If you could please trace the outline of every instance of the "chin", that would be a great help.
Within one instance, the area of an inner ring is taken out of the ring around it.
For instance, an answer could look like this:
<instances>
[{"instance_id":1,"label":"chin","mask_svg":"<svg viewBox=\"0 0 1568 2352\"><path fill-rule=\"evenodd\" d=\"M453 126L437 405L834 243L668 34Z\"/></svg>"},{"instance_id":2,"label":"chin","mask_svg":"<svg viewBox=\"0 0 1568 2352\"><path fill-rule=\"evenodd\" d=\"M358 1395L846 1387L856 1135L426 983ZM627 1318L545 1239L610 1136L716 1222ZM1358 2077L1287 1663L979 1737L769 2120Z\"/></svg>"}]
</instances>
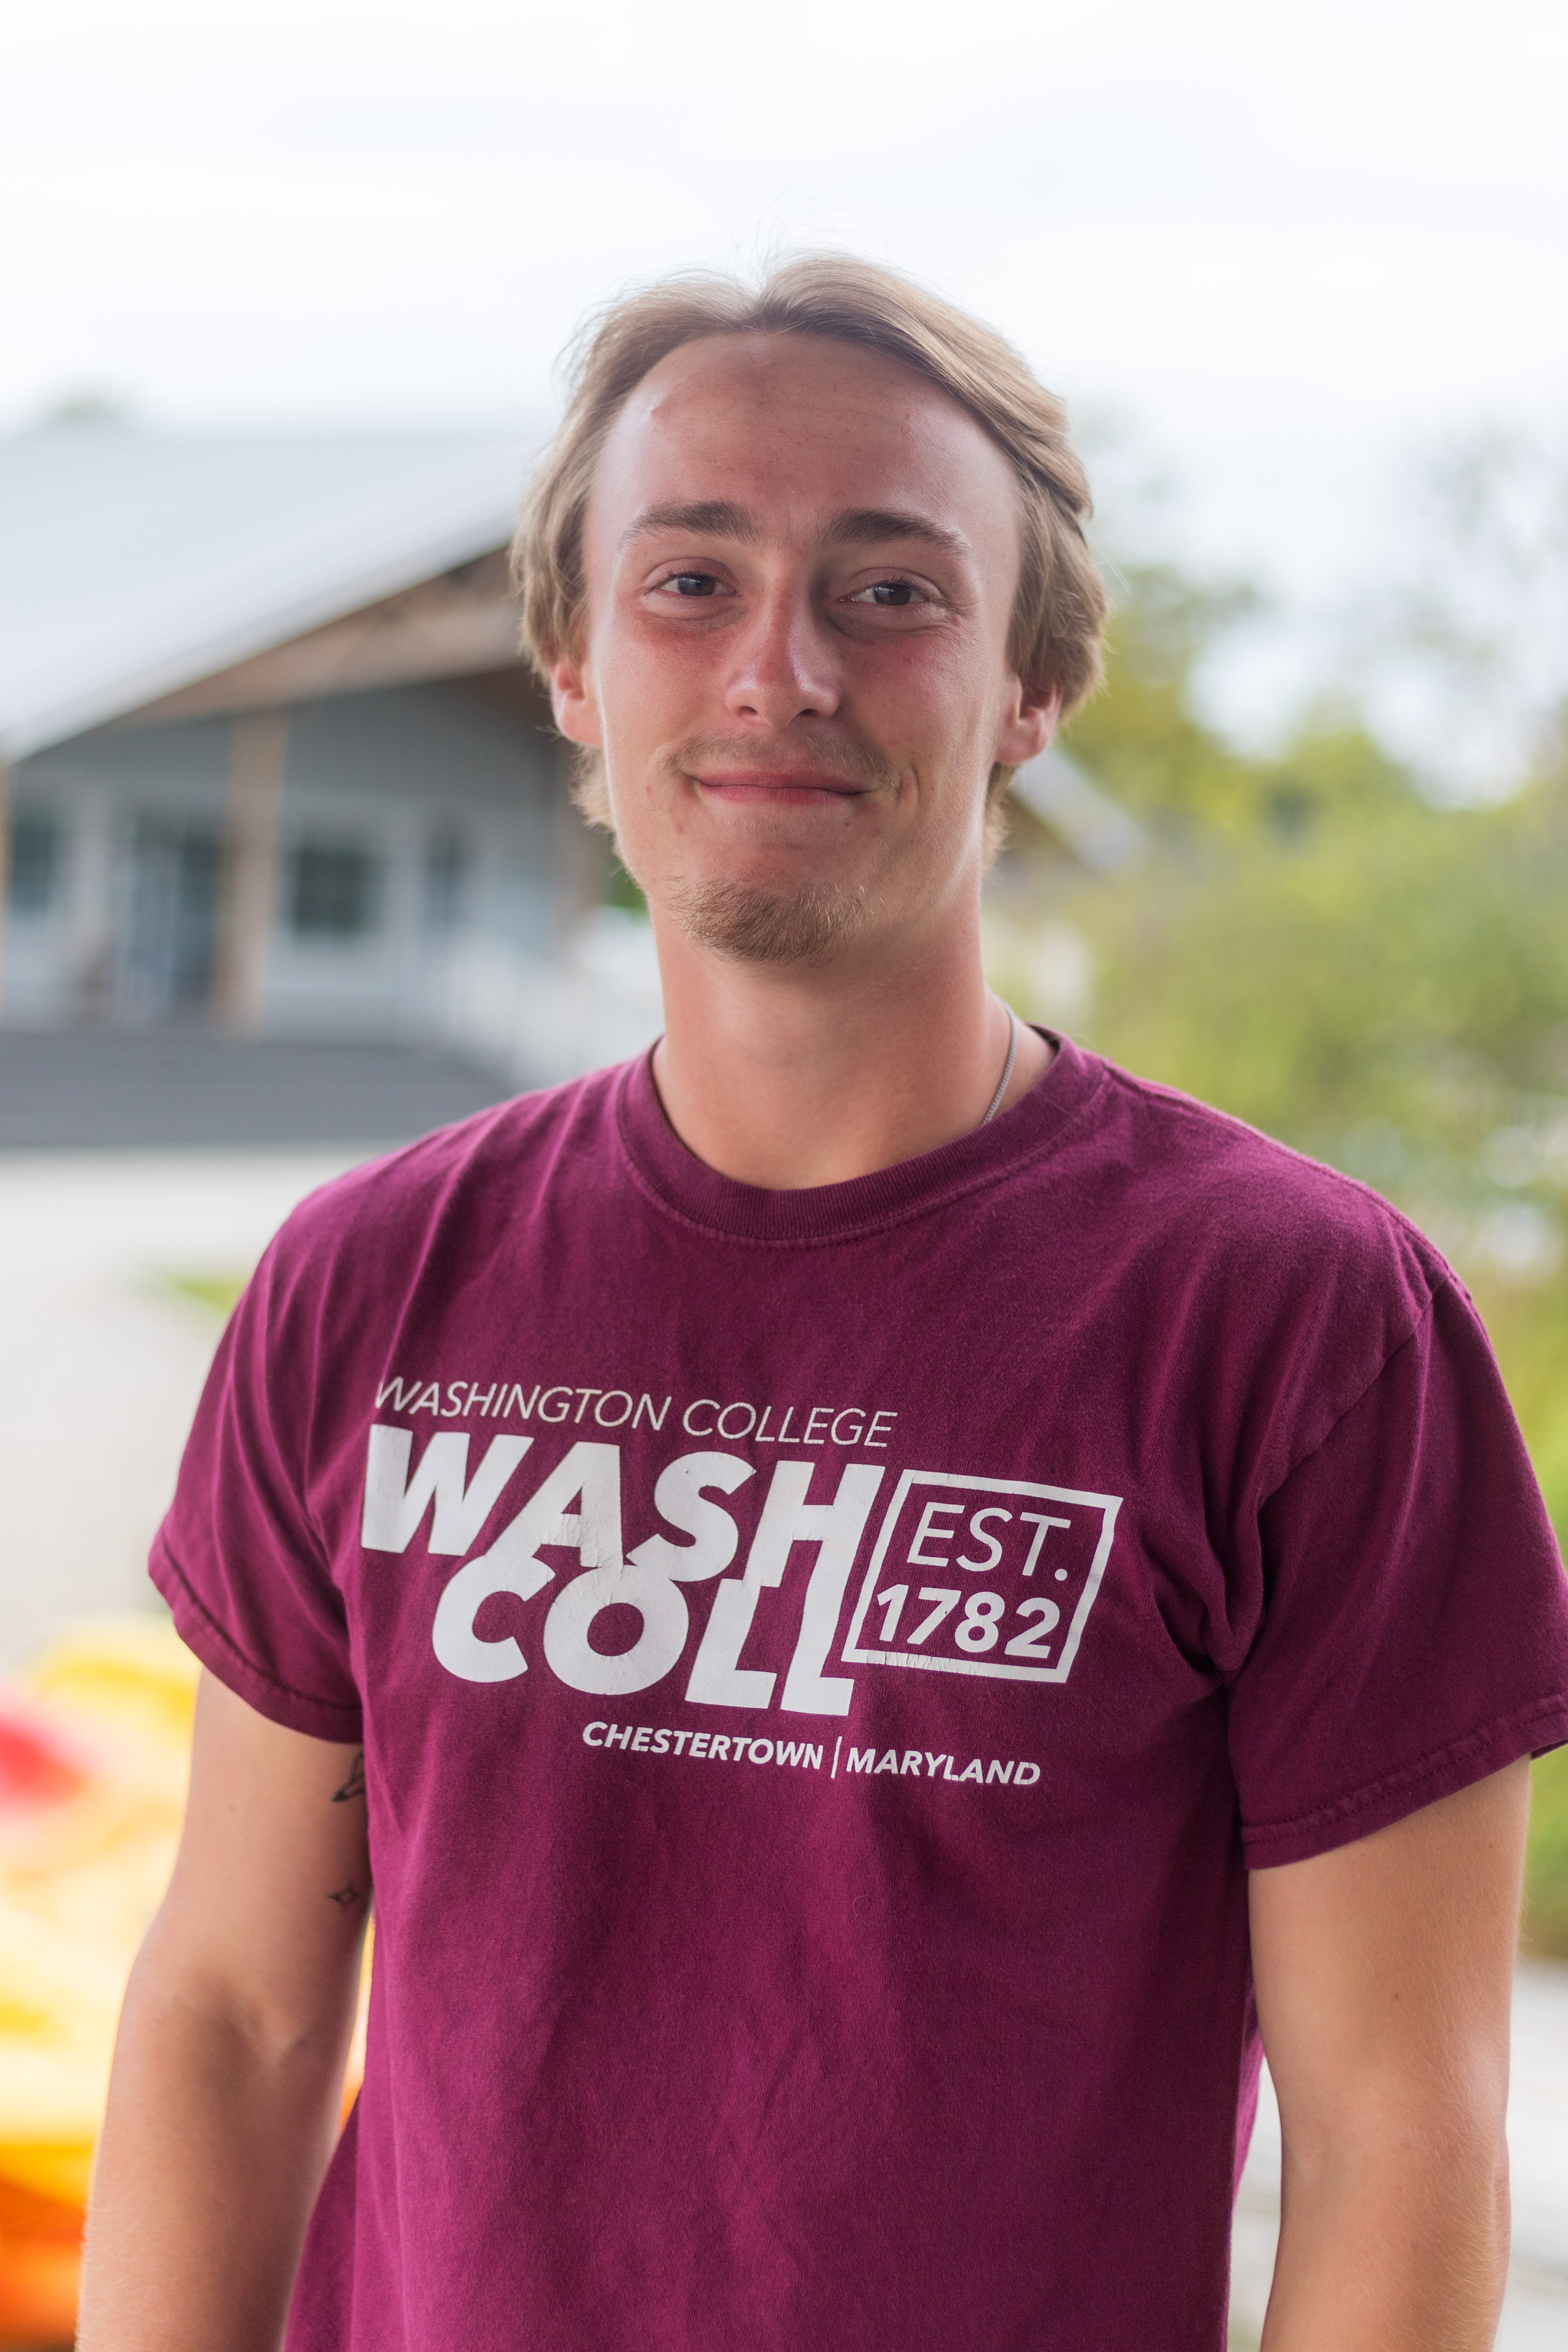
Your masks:
<instances>
[{"instance_id":1,"label":"chin","mask_svg":"<svg viewBox=\"0 0 1568 2352\"><path fill-rule=\"evenodd\" d=\"M693 941L734 961L769 966L819 966L831 961L863 929L868 906L865 888L833 879L814 878L789 883L729 877L684 881L671 892L668 903L674 916Z\"/></svg>"}]
</instances>

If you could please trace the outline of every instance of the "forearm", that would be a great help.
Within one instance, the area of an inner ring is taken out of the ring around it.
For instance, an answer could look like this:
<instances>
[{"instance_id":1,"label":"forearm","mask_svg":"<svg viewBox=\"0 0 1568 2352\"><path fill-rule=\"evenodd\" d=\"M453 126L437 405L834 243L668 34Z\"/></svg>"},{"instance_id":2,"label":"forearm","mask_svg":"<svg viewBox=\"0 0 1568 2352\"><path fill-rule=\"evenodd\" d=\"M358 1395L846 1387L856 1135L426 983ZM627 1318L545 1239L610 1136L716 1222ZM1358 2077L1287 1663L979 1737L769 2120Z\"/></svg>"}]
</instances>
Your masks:
<instances>
[{"instance_id":1,"label":"forearm","mask_svg":"<svg viewBox=\"0 0 1568 2352\"><path fill-rule=\"evenodd\" d=\"M1506 2151L1500 2138L1481 2129L1460 2133L1412 2122L1403 2130L1366 2132L1333 2148L1286 2158L1280 2247L1263 2338L1263 2352L1490 2352L1506 2280L1510 2241Z\"/></svg>"},{"instance_id":2,"label":"forearm","mask_svg":"<svg viewBox=\"0 0 1568 2352\"><path fill-rule=\"evenodd\" d=\"M78 2352L278 2352L305 2226L334 2141L352 2002L309 2032L288 2032L236 2015L162 1968L154 1941L132 1978L124 2010L91 2198L83 2283Z\"/></svg>"}]
</instances>

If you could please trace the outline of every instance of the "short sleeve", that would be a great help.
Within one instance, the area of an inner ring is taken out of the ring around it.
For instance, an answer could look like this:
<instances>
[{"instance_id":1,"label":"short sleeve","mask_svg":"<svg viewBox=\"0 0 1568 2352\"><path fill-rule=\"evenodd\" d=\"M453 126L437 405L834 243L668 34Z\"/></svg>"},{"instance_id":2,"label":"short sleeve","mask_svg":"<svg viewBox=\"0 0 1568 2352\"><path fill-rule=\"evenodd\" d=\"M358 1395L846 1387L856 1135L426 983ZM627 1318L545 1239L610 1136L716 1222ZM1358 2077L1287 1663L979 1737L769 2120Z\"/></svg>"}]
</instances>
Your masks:
<instances>
[{"instance_id":1,"label":"short sleeve","mask_svg":"<svg viewBox=\"0 0 1568 2352\"><path fill-rule=\"evenodd\" d=\"M1249 1866L1300 1861L1368 1834L1521 1758L1568 1741L1568 1595L1556 1541L1487 1339L1467 1297L1451 1281L1439 1286L1421 1324L1323 1441L1266 1502L1260 1516L1266 1596L1262 1626L1230 1689L1229 1741Z\"/></svg>"},{"instance_id":2,"label":"short sleeve","mask_svg":"<svg viewBox=\"0 0 1568 2352\"><path fill-rule=\"evenodd\" d=\"M286 1727L330 1741L360 1738L362 1709L351 1669L346 1613L320 1538L306 1504L302 1469L309 1402L315 1384L316 1325L304 1273L288 1271L286 1227L246 1292L216 1351L183 1460L174 1500L154 1542L150 1570L183 1640L209 1670L259 1713Z\"/></svg>"}]
</instances>

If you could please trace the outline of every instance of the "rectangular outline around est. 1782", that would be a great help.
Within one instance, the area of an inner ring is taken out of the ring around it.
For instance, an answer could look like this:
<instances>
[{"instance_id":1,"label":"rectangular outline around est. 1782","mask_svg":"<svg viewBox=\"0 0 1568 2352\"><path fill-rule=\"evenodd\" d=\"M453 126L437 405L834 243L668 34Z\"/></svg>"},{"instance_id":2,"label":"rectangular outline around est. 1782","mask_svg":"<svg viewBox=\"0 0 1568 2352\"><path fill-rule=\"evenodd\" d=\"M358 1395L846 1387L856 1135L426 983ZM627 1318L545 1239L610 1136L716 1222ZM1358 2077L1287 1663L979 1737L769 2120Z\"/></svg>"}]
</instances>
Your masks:
<instances>
[{"instance_id":1,"label":"rectangular outline around est. 1782","mask_svg":"<svg viewBox=\"0 0 1568 2352\"><path fill-rule=\"evenodd\" d=\"M1032 1482L904 1470L887 1508L841 1654L844 1664L873 1664L1002 1678L1061 1683L1067 1679L1108 1558L1122 1497L1066 1489ZM1103 1514L1102 1532L1085 1585L1068 1628L1058 1664L1043 1667L856 1647L903 1502L912 1488L920 1485L1019 1495L1098 1508Z\"/></svg>"}]
</instances>

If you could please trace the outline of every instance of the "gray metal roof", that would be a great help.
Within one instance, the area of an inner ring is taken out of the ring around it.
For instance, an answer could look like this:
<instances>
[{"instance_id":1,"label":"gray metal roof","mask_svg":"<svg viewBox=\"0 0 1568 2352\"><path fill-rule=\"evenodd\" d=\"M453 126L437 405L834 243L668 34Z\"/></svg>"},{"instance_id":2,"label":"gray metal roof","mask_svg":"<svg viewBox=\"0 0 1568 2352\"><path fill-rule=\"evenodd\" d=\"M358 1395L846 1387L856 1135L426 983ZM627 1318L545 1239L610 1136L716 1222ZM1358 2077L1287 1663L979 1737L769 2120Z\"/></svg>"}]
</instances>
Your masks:
<instances>
[{"instance_id":1,"label":"gray metal roof","mask_svg":"<svg viewBox=\"0 0 1568 2352\"><path fill-rule=\"evenodd\" d=\"M1095 874L1109 874L1137 864L1148 852L1148 836L1138 821L1094 783L1076 761L1055 745L1015 771L1010 792L1060 838L1081 863Z\"/></svg>"},{"instance_id":2,"label":"gray metal roof","mask_svg":"<svg viewBox=\"0 0 1568 2352\"><path fill-rule=\"evenodd\" d=\"M518 437L175 438L110 425L61 425L0 441L0 760L14 760L109 720L207 674L497 547L509 536L532 444Z\"/></svg>"}]
</instances>

